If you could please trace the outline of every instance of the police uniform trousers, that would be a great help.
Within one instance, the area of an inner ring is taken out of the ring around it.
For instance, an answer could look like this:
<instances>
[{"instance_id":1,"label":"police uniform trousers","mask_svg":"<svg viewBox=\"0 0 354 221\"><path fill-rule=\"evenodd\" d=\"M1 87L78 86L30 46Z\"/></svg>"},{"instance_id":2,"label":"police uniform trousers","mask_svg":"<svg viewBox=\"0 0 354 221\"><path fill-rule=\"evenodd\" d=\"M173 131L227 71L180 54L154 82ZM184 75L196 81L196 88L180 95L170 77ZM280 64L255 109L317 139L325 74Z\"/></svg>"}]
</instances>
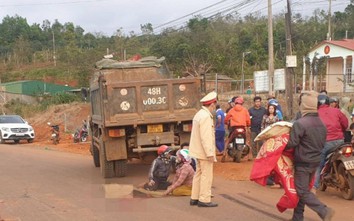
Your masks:
<instances>
[{"instance_id":1,"label":"police uniform trousers","mask_svg":"<svg viewBox=\"0 0 354 221\"><path fill-rule=\"evenodd\" d=\"M197 159L197 163L196 170L195 174L193 178L192 191L191 199L195 200L199 200L200 202L207 203L211 202L211 190L213 178L213 162L206 160Z\"/></svg>"}]
</instances>

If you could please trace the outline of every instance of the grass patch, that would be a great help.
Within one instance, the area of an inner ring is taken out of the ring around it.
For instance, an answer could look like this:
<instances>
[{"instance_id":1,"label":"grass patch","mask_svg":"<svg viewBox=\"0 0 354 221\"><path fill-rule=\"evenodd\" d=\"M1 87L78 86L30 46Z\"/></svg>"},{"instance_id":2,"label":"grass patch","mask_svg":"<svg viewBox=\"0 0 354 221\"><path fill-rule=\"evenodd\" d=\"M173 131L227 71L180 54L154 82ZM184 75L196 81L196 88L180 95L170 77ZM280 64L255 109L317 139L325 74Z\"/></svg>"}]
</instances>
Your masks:
<instances>
[{"instance_id":1,"label":"grass patch","mask_svg":"<svg viewBox=\"0 0 354 221\"><path fill-rule=\"evenodd\" d=\"M76 95L67 93L57 93L59 94L51 95L47 95L41 98L41 101L37 104L29 104L21 102L19 99L12 100L4 105L7 111L3 110L4 113L9 114L13 114L22 116L24 118L29 118L40 112L46 111L50 106L62 104L66 104L74 102L78 102L81 101L80 97Z\"/></svg>"}]
</instances>

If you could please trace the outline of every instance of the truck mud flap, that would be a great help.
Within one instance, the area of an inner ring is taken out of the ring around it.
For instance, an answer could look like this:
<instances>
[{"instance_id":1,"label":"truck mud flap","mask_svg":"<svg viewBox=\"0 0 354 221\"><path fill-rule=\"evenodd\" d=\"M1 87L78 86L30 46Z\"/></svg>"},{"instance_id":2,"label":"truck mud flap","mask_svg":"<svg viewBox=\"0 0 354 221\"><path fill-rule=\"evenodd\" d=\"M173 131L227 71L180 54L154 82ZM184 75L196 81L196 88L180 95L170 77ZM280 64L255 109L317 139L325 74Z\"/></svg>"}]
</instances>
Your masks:
<instances>
[{"instance_id":1,"label":"truck mud flap","mask_svg":"<svg viewBox=\"0 0 354 221\"><path fill-rule=\"evenodd\" d=\"M124 160L127 159L127 150L126 146L125 137L116 139L118 138L108 140L105 142L106 152L106 157L108 161L120 160Z\"/></svg>"}]
</instances>

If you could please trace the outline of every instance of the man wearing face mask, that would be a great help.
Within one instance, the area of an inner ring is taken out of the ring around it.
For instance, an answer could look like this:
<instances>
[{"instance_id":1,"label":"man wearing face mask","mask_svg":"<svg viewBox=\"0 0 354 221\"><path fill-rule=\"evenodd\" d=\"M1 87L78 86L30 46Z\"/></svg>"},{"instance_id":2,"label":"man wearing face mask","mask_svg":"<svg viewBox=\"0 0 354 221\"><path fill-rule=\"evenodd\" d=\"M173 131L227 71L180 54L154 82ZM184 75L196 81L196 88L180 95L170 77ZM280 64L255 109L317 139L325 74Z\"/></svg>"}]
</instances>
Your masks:
<instances>
[{"instance_id":1,"label":"man wearing face mask","mask_svg":"<svg viewBox=\"0 0 354 221\"><path fill-rule=\"evenodd\" d=\"M176 173L173 180L172 185L170 185L164 193L164 195L173 194L171 195L178 196L189 196L191 195L192 185L194 173L195 173L191 164L191 158L189 155L189 150L185 149L182 149L177 151L176 157L177 165Z\"/></svg>"},{"instance_id":2,"label":"man wearing face mask","mask_svg":"<svg viewBox=\"0 0 354 221\"><path fill-rule=\"evenodd\" d=\"M211 202L211 189L213 177L213 164L216 160L215 151L216 146L215 143L215 133L214 122L212 112L215 111L217 100L217 92L211 92L200 100L203 106L196 114L193 119L190 143L189 150L190 156L197 159L196 173L193 179L192 192L190 203L191 206L197 205L200 207L215 207L219 205Z\"/></svg>"},{"instance_id":3,"label":"man wearing face mask","mask_svg":"<svg viewBox=\"0 0 354 221\"><path fill-rule=\"evenodd\" d=\"M294 166L295 170L294 175L295 187L299 200L297 206L294 210L291 221L304 221L304 215L305 205L314 211L320 216L322 220L331 221L334 214L334 210L328 207L317 199L316 195L310 191L310 184L321 161L321 153L326 139L327 133L326 127L319 117L317 106L317 99L318 93L314 91L303 91L300 97L300 109L302 117L294 122L289 135L289 140L286 149L294 148Z\"/></svg>"}]
</instances>

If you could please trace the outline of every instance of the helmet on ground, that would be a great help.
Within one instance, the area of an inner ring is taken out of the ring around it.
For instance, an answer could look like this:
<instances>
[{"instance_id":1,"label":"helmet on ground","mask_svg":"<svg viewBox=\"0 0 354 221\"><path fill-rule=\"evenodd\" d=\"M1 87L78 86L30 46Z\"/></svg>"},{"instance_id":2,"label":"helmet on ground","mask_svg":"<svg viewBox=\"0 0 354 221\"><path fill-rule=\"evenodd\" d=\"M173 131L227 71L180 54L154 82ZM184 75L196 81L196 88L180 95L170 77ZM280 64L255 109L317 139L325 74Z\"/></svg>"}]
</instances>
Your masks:
<instances>
[{"instance_id":1,"label":"helmet on ground","mask_svg":"<svg viewBox=\"0 0 354 221\"><path fill-rule=\"evenodd\" d=\"M324 94L320 94L319 96L318 94L318 105L322 105L324 104L329 105L329 98L328 96Z\"/></svg>"},{"instance_id":2,"label":"helmet on ground","mask_svg":"<svg viewBox=\"0 0 354 221\"><path fill-rule=\"evenodd\" d=\"M275 99L271 99L268 101L268 105L272 105L277 106L279 105L278 101Z\"/></svg>"},{"instance_id":3,"label":"helmet on ground","mask_svg":"<svg viewBox=\"0 0 354 221\"><path fill-rule=\"evenodd\" d=\"M191 160L191 158L189 154L189 150L187 149L182 149L177 151L177 155L181 157L182 158L183 158L182 162L187 162Z\"/></svg>"},{"instance_id":4,"label":"helmet on ground","mask_svg":"<svg viewBox=\"0 0 354 221\"><path fill-rule=\"evenodd\" d=\"M160 155L164 154L165 155L172 151L172 149L165 145L161 145L158 149L157 151L158 155Z\"/></svg>"},{"instance_id":5,"label":"helmet on ground","mask_svg":"<svg viewBox=\"0 0 354 221\"><path fill-rule=\"evenodd\" d=\"M244 99L241 97L237 97L235 100L235 104L243 104L244 103Z\"/></svg>"}]
</instances>

